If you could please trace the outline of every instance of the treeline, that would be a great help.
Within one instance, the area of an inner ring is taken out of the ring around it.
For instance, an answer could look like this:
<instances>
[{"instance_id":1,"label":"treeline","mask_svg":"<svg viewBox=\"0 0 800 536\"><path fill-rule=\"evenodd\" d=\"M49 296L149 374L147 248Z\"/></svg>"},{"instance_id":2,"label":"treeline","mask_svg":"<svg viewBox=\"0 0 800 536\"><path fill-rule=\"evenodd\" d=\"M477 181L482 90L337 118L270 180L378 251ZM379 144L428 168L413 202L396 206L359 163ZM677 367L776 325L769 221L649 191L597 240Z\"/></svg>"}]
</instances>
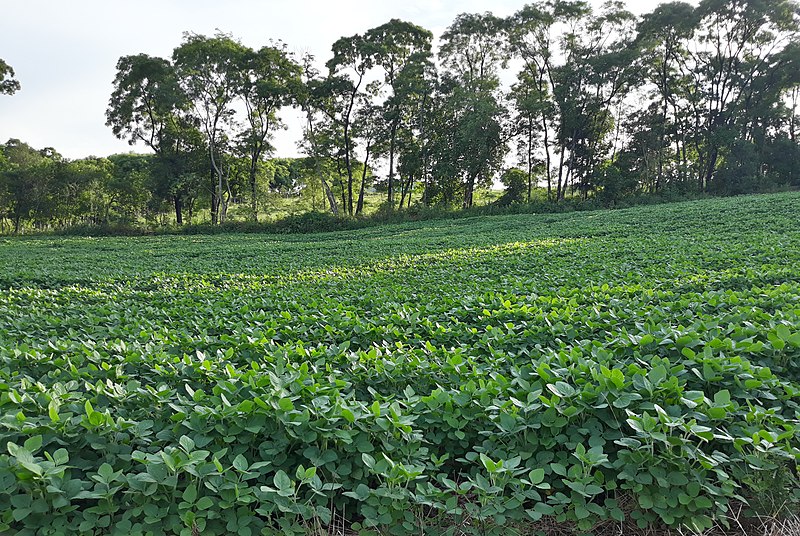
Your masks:
<instances>
[{"instance_id":1,"label":"treeline","mask_svg":"<svg viewBox=\"0 0 800 536\"><path fill-rule=\"evenodd\" d=\"M151 148L147 170L163 184L157 198L170 198L178 223L197 203L209 208L212 223L225 222L232 205L246 205L249 219L258 219L274 138L281 131L280 109L291 106L303 112L304 187L317 189L326 209L334 214L363 214L365 190L376 181L384 194L387 211L410 206L413 198L424 205L473 206L475 191L501 177L507 188L502 203L529 202L538 186L554 204L573 198L610 203L639 193L734 194L800 184L800 148L797 137L800 90L800 6L790 0L702 0L697 7L683 2L666 3L638 18L620 2L607 2L599 11L581 1L549 0L528 4L507 19L487 13L459 15L439 39L434 53L434 35L413 23L396 20L335 42L324 72L317 70L312 56L295 57L282 42L254 50L223 33L210 37L188 33L169 59L138 55L121 57L107 114L108 124L117 136ZM22 165L6 154L6 170ZM382 177L371 177L374 168L387 171ZM6 186L17 171L5 171Z\"/></svg>"},{"instance_id":2,"label":"treeline","mask_svg":"<svg viewBox=\"0 0 800 536\"><path fill-rule=\"evenodd\" d=\"M176 215L178 224L197 220L196 213L209 208L202 189L208 176L206 159L202 153L182 162L182 173L176 177L161 158L153 154L118 154L100 158L92 157L75 160L65 159L52 148L36 149L18 140L11 139L0 148L0 232L20 232L24 225L41 230L61 229L78 226L128 226L144 223L154 226L175 222L168 214ZM257 197L263 204L277 197L292 198L303 197L302 202L309 210L324 208L322 194L314 183L315 162L307 158L273 158L259 165ZM239 159L230 161L231 171L231 193L238 207L244 207L245 194L241 191L247 174L246 162Z\"/></svg>"}]
</instances>

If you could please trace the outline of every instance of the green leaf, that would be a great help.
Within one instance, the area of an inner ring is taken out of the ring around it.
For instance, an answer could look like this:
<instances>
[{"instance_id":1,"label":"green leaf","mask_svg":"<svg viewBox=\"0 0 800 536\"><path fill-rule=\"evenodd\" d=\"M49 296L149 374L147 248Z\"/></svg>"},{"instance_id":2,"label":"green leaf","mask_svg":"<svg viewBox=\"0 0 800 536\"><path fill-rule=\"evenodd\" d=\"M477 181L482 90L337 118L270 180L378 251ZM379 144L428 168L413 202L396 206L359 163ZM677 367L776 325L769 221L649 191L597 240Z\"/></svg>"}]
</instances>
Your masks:
<instances>
[{"instance_id":1,"label":"green leaf","mask_svg":"<svg viewBox=\"0 0 800 536\"><path fill-rule=\"evenodd\" d=\"M247 460L243 454L238 454L233 461L233 467L239 471L243 472L248 471L249 465Z\"/></svg>"},{"instance_id":2,"label":"green leaf","mask_svg":"<svg viewBox=\"0 0 800 536\"><path fill-rule=\"evenodd\" d=\"M197 498L198 494L198 490L194 483L191 483L184 491L182 495L183 500L191 504L195 502Z\"/></svg>"},{"instance_id":3,"label":"green leaf","mask_svg":"<svg viewBox=\"0 0 800 536\"><path fill-rule=\"evenodd\" d=\"M550 466L554 473L561 476L566 476L567 474L567 470L565 466L559 463L551 463Z\"/></svg>"},{"instance_id":4,"label":"green leaf","mask_svg":"<svg viewBox=\"0 0 800 536\"><path fill-rule=\"evenodd\" d=\"M186 452L192 452L195 448L195 443L189 436L184 435L179 438L180 444Z\"/></svg>"},{"instance_id":5,"label":"green leaf","mask_svg":"<svg viewBox=\"0 0 800 536\"><path fill-rule=\"evenodd\" d=\"M278 470L273 478L273 482L277 489L280 491L294 490L294 484L286 473L282 470Z\"/></svg>"},{"instance_id":6,"label":"green leaf","mask_svg":"<svg viewBox=\"0 0 800 536\"><path fill-rule=\"evenodd\" d=\"M33 454L37 451L42 447L42 435L37 435L29 438L24 442L24 448Z\"/></svg>"},{"instance_id":7,"label":"green leaf","mask_svg":"<svg viewBox=\"0 0 800 536\"><path fill-rule=\"evenodd\" d=\"M576 391L572 386L565 382L559 381L554 384L547 384L547 388L551 391L558 396L562 398L567 398L571 397L575 395Z\"/></svg>"},{"instance_id":8,"label":"green leaf","mask_svg":"<svg viewBox=\"0 0 800 536\"><path fill-rule=\"evenodd\" d=\"M545 472L543 468L538 468L533 470L529 474L529 479L531 483L535 485L543 482L545 476Z\"/></svg>"},{"instance_id":9,"label":"green leaf","mask_svg":"<svg viewBox=\"0 0 800 536\"><path fill-rule=\"evenodd\" d=\"M201 497L195 504L196 508L201 511L209 509L214 504L212 499L209 497Z\"/></svg>"},{"instance_id":10,"label":"green leaf","mask_svg":"<svg viewBox=\"0 0 800 536\"><path fill-rule=\"evenodd\" d=\"M278 402L280 409L286 412L290 412L294 410L295 408L293 403L291 399L287 398L281 398Z\"/></svg>"}]
</instances>

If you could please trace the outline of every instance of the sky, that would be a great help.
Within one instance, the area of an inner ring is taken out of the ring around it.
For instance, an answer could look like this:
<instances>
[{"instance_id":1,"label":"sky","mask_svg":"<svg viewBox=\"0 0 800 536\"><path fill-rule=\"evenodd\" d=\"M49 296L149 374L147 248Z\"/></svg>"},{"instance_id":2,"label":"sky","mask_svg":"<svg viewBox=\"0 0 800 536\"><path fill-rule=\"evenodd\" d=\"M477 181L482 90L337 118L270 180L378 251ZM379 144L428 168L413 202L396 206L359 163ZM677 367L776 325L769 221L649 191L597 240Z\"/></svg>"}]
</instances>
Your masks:
<instances>
[{"instance_id":1,"label":"sky","mask_svg":"<svg viewBox=\"0 0 800 536\"><path fill-rule=\"evenodd\" d=\"M52 147L65 157L73 159L147 149L116 138L105 124L105 115L118 60L121 56L141 53L168 58L186 31L210 36L218 30L231 34L248 46L261 47L273 39L283 40L297 55L308 52L316 56L321 67L329 58L331 46L339 37L363 32L394 18L407 20L431 30L437 38L459 13L490 11L499 16L511 15L525 4L527 0L359 0L134 0L0 0L0 55L15 71L23 89L12 96L0 95L0 143L15 137L36 148ZM295 157L302 124L299 113L288 110L282 114L289 129L275 136L276 156ZM651 11L660 0L628 0L628 9L638 14Z\"/></svg>"}]
</instances>

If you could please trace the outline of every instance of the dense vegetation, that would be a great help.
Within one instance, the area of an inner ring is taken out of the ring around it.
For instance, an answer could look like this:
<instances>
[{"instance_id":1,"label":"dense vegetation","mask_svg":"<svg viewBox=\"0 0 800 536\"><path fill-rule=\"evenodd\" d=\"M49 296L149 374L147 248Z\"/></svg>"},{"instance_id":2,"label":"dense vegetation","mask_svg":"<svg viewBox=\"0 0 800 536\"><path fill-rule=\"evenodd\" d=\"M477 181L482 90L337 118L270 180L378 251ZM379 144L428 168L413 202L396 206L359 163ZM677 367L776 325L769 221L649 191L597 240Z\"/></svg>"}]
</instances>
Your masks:
<instances>
[{"instance_id":1,"label":"dense vegetation","mask_svg":"<svg viewBox=\"0 0 800 536\"><path fill-rule=\"evenodd\" d=\"M697 531L722 522L746 500L745 513L775 515L800 505L800 227L800 194L784 193L565 215L516 215L415 223L329 234L274 237L264 235L166 236L139 238L7 238L0 245L0 380L0 532L23 534L290 534L331 526L398 534L440 534L446 530L478 534L534 533L549 527L586 531L618 522L626 535L637 526L686 526Z\"/></svg>"},{"instance_id":2,"label":"dense vegetation","mask_svg":"<svg viewBox=\"0 0 800 536\"><path fill-rule=\"evenodd\" d=\"M800 7L792 0L701 0L696 7L684 2L666 3L637 18L620 2L609 2L597 11L586 1L545 0L528 4L507 19L487 13L458 15L434 46L432 33L412 23L396 20L335 41L323 74L312 56L294 57L280 41L253 50L226 33L209 36L188 34L169 59L137 54L121 57L106 115L114 135L151 149L152 155L124 155L67 162L51 149L34 149L15 139L0 148L0 223L13 229L151 221L181 223L202 219L215 224L236 218L254 220L271 214L270 194L292 192L313 199L309 208L350 216L365 213L364 194L376 186L388 212L415 204L471 207L476 189L501 181L507 186L502 203L530 202L538 185L552 203L592 197L607 205L640 193L735 194L800 185L800 146L797 141L800 82ZM299 144L306 157L286 161L271 159L272 141L280 131L279 110L291 106L303 111L306 126ZM0 92L12 92L19 87L7 65L0 63Z\"/></svg>"}]
</instances>

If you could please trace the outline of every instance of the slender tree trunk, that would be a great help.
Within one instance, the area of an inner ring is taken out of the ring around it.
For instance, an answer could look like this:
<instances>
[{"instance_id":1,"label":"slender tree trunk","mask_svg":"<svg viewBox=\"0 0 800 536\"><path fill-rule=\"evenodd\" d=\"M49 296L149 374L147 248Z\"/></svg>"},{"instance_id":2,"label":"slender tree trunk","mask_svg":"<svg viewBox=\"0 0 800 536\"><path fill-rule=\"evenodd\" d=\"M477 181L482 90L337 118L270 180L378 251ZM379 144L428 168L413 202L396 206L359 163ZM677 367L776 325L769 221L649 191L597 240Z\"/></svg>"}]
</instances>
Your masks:
<instances>
[{"instance_id":1,"label":"slender tree trunk","mask_svg":"<svg viewBox=\"0 0 800 536\"><path fill-rule=\"evenodd\" d=\"M464 197L463 208L471 208L473 204L473 200L474 186L477 174L470 174L465 186L465 193Z\"/></svg>"},{"instance_id":2,"label":"slender tree trunk","mask_svg":"<svg viewBox=\"0 0 800 536\"><path fill-rule=\"evenodd\" d=\"M798 100L800 97L800 89L796 87L792 91L792 108L790 121L789 134L791 141L797 143L796 133L797 127L797 116Z\"/></svg>"},{"instance_id":3,"label":"slender tree trunk","mask_svg":"<svg viewBox=\"0 0 800 536\"><path fill-rule=\"evenodd\" d=\"M527 151L527 200L526 198L527 203L531 203L532 187L532 176L533 164L532 160L533 144L533 120L532 116L528 116L528 128Z\"/></svg>"},{"instance_id":4,"label":"slender tree trunk","mask_svg":"<svg viewBox=\"0 0 800 536\"><path fill-rule=\"evenodd\" d=\"M347 212L347 205L346 190L345 185L342 179L343 176L341 168L341 158L337 156L337 171L339 179L340 190L341 194L343 211Z\"/></svg>"},{"instance_id":5,"label":"slender tree trunk","mask_svg":"<svg viewBox=\"0 0 800 536\"><path fill-rule=\"evenodd\" d=\"M707 168L703 179L701 183L701 192L706 192L708 187L712 180L716 169L716 165L718 160L718 150L715 146L711 151Z\"/></svg>"},{"instance_id":6,"label":"slender tree trunk","mask_svg":"<svg viewBox=\"0 0 800 536\"><path fill-rule=\"evenodd\" d=\"M551 158L548 135L548 130L546 122L546 118L544 114L542 114L542 123L544 139L543 141L545 152L545 162L547 178L547 197L549 201L552 201L552 181Z\"/></svg>"},{"instance_id":7,"label":"slender tree trunk","mask_svg":"<svg viewBox=\"0 0 800 536\"><path fill-rule=\"evenodd\" d=\"M367 173L368 169L368 165L370 154L371 144L371 140L368 140L366 148L366 155L364 163L359 193L356 212L357 215L361 214L363 210L364 202L364 198L366 178Z\"/></svg>"},{"instance_id":8,"label":"slender tree trunk","mask_svg":"<svg viewBox=\"0 0 800 536\"><path fill-rule=\"evenodd\" d=\"M562 181L563 179L564 161L566 148L562 143L560 149L559 166L558 179L557 184L556 197L556 201L560 201L563 197L562 187L563 183Z\"/></svg>"},{"instance_id":9,"label":"slender tree trunk","mask_svg":"<svg viewBox=\"0 0 800 536\"><path fill-rule=\"evenodd\" d=\"M394 209L394 172L395 154L396 144L397 118L392 123L390 133L389 171L388 178L388 191L387 200L390 209Z\"/></svg>"},{"instance_id":10,"label":"slender tree trunk","mask_svg":"<svg viewBox=\"0 0 800 536\"><path fill-rule=\"evenodd\" d=\"M331 211L333 215L338 216L338 208L335 196L332 191L330 187L322 174L318 174L329 205Z\"/></svg>"},{"instance_id":11,"label":"slender tree trunk","mask_svg":"<svg viewBox=\"0 0 800 536\"><path fill-rule=\"evenodd\" d=\"M260 157L260 151L254 151L251 158L249 173L249 179L251 194L251 215L252 221L257 222L258 220L257 193L257 163Z\"/></svg>"},{"instance_id":12,"label":"slender tree trunk","mask_svg":"<svg viewBox=\"0 0 800 536\"><path fill-rule=\"evenodd\" d=\"M209 171L211 171L211 221L212 225L216 225L219 221L218 216L218 203L216 185L216 179L213 168Z\"/></svg>"},{"instance_id":13,"label":"slender tree trunk","mask_svg":"<svg viewBox=\"0 0 800 536\"><path fill-rule=\"evenodd\" d=\"M174 195L173 197L175 210L176 220L177 225L183 225L182 210L182 200L180 195Z\"/></svg>"},{"instance_id":14,"label":"slender tree trunk","mask_svg":"<svg viewBox=\"0 0 800 536\"><path fill-rule=\"evenodd\" d=\"M347 210L349 215L353 216L353 169L350 154L352 145L350 135L350 121L356 98L358 88L361 82L359 78L359 84L355 86L351 93L350 100L346 115L344 118L343 130L345 146L345 164L348 178L347 189Z\"/></svg>"}]
</instances>

